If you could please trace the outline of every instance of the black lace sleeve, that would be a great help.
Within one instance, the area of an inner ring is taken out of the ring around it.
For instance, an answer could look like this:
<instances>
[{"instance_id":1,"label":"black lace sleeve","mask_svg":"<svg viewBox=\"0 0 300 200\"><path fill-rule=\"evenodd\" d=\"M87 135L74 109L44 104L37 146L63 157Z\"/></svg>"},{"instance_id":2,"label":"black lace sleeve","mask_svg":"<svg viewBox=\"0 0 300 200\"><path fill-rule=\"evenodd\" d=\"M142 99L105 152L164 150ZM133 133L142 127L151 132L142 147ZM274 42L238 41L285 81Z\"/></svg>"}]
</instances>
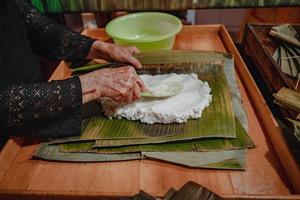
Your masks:
<instances>
[{"instance_id":1,"label":"black lace sleeve","mask_svg":"<svg viewBox=\"0 0 300 200\"><path fill-rule=\"evenodd\" d=\"M26 84L22 85L7 87L0 90L0 127L1 133L6 133L10 135L30 135L42 137L65 136L77 135L80 133L82 100L80 79L77 76L69 79L61 81L53 81L49 83Z\"/></svg>"},{"instance_id":2,"label":"black lace sleeve","mask_svg":"<svg viewBox=\"0 0 300 200\"><path fill-rule=\"evenodd\" d=\"M75 62L84 59L88 53L92 44L94 40L90 38L71 31L66 28L66 27L59 25L50 19L44 16L38 12L36 8L31 5L30 1L26 0L16 0L17 6L20 12L21 17L25 19L25 23L28 33L30 41L32 47L36 53L49 58L56 60L65 60Z\"/></svg>"}]
</instances>

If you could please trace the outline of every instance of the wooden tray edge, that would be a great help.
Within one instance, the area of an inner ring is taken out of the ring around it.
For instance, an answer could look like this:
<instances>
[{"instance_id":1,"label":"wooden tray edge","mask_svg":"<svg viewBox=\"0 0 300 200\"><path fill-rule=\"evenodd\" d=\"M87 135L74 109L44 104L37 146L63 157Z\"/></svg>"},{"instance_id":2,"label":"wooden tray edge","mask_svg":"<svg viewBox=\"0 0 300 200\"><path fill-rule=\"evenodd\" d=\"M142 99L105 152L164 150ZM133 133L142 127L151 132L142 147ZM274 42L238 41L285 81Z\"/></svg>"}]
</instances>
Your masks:
<instances>
[{"instance_id":1,"label":"wooden tray edge","mask_svg":"<svg viewBox=\"0 0 300 200\"><path fill-rule=\"evenodd\" d=\"M264 129L264 132L268 134L267 136L269 137L274 149L294 188L297 193L300 193L300 172L299 167L297 163L292 156L291 152L286 144L282 133L277 122L274 117L267 105L260 91L250 73L240 55L231 38L229 34L224 26L222 26L220 33L226 47L229 52L234 55L235 68L242 82L245 87L247 92L251 98L250 99L255 108L256 114L261 124Z\"/></svg>"}]
</instances>

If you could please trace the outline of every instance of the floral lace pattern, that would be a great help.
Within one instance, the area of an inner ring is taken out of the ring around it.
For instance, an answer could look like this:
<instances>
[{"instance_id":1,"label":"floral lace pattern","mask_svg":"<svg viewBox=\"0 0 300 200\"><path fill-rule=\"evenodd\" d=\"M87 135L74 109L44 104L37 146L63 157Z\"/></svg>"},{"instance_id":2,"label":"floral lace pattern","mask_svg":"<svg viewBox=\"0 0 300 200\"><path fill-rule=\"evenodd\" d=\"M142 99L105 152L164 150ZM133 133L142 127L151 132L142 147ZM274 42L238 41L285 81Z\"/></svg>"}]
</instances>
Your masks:
<instances>
[{"instance_id":1,"label":"floral lace pattern","mask_svg":"<svg viewBox=\"0 0 300 200\"><path fill-rule=\"evenodd\" d=\"M9 88L4 89L1 94L1 107L7 104L7 111L9 115L8 125L11 126L12 125L24 123L26 119L40 120L46 117L55 119L60 112L67 106L63 104L70 103L69 107L71 108L76 105L76 101L77 97L75 95L78 89L75 81L70 79L64 82L63 86L59 81L48 83L27 85L13 86ZM64 97L65 102L61 101ZM0 110L4 110L4 108Z\"/></svg>"}]
</instances>

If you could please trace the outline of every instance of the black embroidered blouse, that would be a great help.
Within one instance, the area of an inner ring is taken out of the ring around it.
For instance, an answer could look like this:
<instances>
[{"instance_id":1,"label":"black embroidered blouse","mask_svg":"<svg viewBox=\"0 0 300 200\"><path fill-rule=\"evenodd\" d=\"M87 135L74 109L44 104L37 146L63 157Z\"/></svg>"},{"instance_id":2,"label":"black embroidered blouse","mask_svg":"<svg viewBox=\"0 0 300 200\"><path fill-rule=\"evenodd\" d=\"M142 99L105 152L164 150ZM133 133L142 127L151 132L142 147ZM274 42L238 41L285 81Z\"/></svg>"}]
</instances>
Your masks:
<instances>
[{"instance_id":1,"label":"black embroidered blouse","mask_svg":"<svg viewBox=\"0 0 300 200\"><path fill-rule=\"evenodd\" d=\"M0 7L0 134L19 135L31 135L43 137L62 136L68 136L80 133L82 98L80 80L76 77L61 81L53 81L49 83L41 83L41 76L40 67L35 57L34 53L56 60L64 59L68 61L74 61L85 58L93 42L91 38L85 37L73 32L43 16L26 0L1 0Z\"/></svg>"}]
</instances>

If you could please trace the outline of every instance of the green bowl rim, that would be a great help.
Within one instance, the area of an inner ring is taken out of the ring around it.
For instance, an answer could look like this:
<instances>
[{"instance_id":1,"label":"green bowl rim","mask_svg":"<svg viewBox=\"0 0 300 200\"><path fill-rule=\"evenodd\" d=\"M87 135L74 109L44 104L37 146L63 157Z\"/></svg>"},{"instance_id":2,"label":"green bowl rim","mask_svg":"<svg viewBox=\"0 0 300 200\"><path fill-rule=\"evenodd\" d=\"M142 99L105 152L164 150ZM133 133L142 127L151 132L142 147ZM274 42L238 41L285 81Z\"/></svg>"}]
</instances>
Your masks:
<instances>
[{"instance_id":1,"label":"green bowl rim","mask_svg":"<svg viewBox=\"0 0 300 200\"><path fill-rule=\"evenodd\" d=\"M153 42L162 40L176 35L182 28L182 24L180 20L180 19L173 15L161 12L135 12L137 13L133 13L122 16L115 19L114 19L107 24L105 29L107 34L114 39L117 39L129 42ZM120 21L135 17L141 15L143 16L148 15L154 15L152 14L159 15L164 15L173 18L177 23L178 27L173 31L169 33L163 35L155 39L131 39L120 37L116 35L110 31L110 27L114 25L116 23Z\"/></svg>"}]
</instances>

